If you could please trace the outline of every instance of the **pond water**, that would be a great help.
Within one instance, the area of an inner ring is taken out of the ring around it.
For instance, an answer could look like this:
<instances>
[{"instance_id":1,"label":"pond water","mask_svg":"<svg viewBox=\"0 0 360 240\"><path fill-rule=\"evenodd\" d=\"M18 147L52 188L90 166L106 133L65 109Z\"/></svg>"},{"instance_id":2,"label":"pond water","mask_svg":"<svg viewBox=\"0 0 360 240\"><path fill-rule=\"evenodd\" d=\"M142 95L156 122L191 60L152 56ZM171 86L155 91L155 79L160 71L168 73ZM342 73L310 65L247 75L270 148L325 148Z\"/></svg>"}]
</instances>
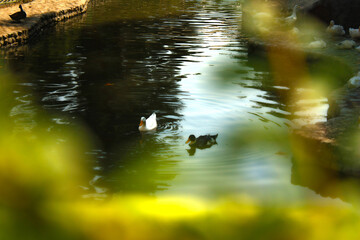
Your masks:
<instances>
[{"instance_id":1,"label":"pond water","mask_svg":"<svg viewBox=\"0 0 360 240\"><path fill-rule=\"evenodd\" d=\"M322 197L306 187L292 184L292 155L288 135L291 117L306 123L326 120L327 100L321 97L307 103L306 111L299 111L296 116L288 111L282 98L290 91L287 86L275 85L264 59L250 58L247 49L247 39L241 29L241 5L236 1L182 1L178 0L152 1L95 0L91 2L87 13L49 29L37 40L15 51L5 51L2 55L3 66L1 71L11 73L18 81L10 96L12 103L8 110L15 132L34 131L40 123L46 125L47 131L62 140L62 131L70 129L86 129L90 134L93 147L84 153L84 158L89 158L92 168L88 185L84 186L84 197L104 198L115 193L139 193L159 196L164 194L189 195L207 198L215 198L231 195L248 195L262 201L280 201L295 202L307 199L329 200L326 196ZM217 144L209 148L192 150L184 143L190 134L200 135L218 133ZM147 117L155 111L158 117L158 131L141 135L137 129L141 116Z\"/></svg>"}]
</instances>

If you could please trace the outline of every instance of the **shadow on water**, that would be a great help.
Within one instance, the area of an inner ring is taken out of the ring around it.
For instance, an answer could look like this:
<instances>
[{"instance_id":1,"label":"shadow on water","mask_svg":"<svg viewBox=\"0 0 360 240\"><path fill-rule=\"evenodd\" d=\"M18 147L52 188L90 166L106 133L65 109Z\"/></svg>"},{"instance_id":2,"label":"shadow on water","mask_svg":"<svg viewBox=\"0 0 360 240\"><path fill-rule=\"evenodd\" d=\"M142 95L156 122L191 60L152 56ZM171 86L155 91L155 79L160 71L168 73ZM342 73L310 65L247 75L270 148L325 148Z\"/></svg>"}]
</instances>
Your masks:
<instances>
[{"instance_id":1,"label":"shadow on water","mask_svg":"<svg viewBox=\"0 0 360 240\"><path fill-rule=\"evenodd\" d=\"M324 197L329 197L334 199L338 198L355 206L359 206L360 190L359 192L360 182L359 178L355 177L347 176L342 174L337 170L333 168L320 163L320 164L316 161L305 161L302 159L292 158L291 181L292 184L309 188L318 194Z\"/></svg>"},{"instance_id":2,"label":"shadow on water","mask_svg":"<svg viewBox=\"0 0 360 240\"><path fill-rule=\"evenodd\" d=\"M15 54L7 53L6 68L16 73L19 81L13 95L14 105L8 109L18 128L26 126L31 130L40 120L36 117L39 111L35 106L41 106L51 116L47 120L48 130L55 134L61 135L61 130L77 123L83 124L90 130L98 147L88 153L96 158L96 177L95 181L116 191L154 192L165 187L162 181L172 179L176 174L162 175L159 183L154 182L154 173L160 166L168 164L165 157L159 157L157 152L165 153L172 141L158 138L158 133L141 136L137 129L141 116L148 116L155 111L158 116L159 131L168 131L176 141L178 137L176 130L182 117L178 112L183 106L178 96L180 92L178 82L181 78L179 68L185 56L191 55L190 50L192 45L197 43L195 30L188 22L178 20L182 1L153 1L155 5L145 9L143 15L138 13L134 16L128 11L119 10L125 2L121 1L93 1L87 15L59 24L53 29L49 29L43 40L36 41ZM163 6L163 11L156 11L161 16L148 17L159 4ZM141 1L130 4L134 11L138 9L135 4L148 4ZM177 18L170 17L173 13L163 12L173 8Z\"/></svg>"}]
</instances>

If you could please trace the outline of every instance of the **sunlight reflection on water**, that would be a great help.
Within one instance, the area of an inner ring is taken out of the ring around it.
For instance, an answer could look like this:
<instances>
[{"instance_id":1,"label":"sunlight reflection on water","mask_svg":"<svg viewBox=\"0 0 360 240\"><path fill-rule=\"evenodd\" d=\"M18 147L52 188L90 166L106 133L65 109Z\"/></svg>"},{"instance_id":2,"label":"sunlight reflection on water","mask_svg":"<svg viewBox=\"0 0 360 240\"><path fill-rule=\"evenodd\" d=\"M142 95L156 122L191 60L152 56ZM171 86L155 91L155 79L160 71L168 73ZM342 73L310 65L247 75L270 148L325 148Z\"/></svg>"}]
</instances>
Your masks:
<instances>
[{"instance_id":1,"label":"sunlight reflection on water","mask_svg":"<svg viewBox=\"0 0 360 240\"><path fill-rule=\"evenodd\" d=\"M211 197L243 192L267 200L269 195L275 192L274 200L289 201L288 194L289 190L294 200L303 195L316 196L308 190L291 184L291 156L286 134L290 125L289 114L284 103L277 98L273 90L287 92L289 88L265 82L270 73L250 63L247 52L247 41L239 30L241 12L236 11L238 4L194 2L192 8L181 6L174 7L172 12L154 11L152 6L143 7L143 16L137 12L136 4L129 4L124 1L110 1L111 4L89 10L86 17L74 23L72 29L65 28L71 23L60 24L56 31L33 45L33 49L26 52L24 58L17 59L7 67L15 73L25 58L24 70L28 65L32 76L27 76L19 86L37 92L28 98L23 89L14 93L18 101L26 98L26 102L16 104L11 111L19 126L26 127L27 122L31 122L35 109L31 97L38 98L42 108L56 114L51 117L50 132L62 125L71 125L78 120L90 129L100 146L86 153L94 158L93 176L89 181L88 191L101 198L116 192L143 192L151 194L191 194ZM198 150L190 157L185 142L190 134L200 135L219 133L218 144L206 149ZM138 135L137 124L142 115L149 116L153 111L157 112L159 127L157 133ZM327 104L323 97L312 101L312 111L319 113L315 116L307 111L297 112L301 122L304 116L309 116L305 123L325 119ZM281 137L263 140L271 131ZM105 12L116 12L116 16L101 14ZM132 11L136 12L136 17L131 16ZM307 107L311 102L303 102ZM282 157L276 152L284 152Z\"/></svg>"}]
</instances>

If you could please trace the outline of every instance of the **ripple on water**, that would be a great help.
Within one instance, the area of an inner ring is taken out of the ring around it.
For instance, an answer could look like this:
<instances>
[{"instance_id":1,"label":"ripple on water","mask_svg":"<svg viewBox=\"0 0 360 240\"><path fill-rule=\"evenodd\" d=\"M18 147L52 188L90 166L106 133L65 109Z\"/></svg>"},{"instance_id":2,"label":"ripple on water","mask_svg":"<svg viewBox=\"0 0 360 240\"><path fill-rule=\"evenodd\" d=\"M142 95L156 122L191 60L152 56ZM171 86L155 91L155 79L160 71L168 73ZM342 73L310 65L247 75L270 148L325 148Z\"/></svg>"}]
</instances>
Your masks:
<instances>
[{"instance_id":1,"label":"ripple on water","mask_svg":"<svg viewBox=\"0 0 360 240\"><path fill-rule=\"evenodd\" d=\"M251 131L246 131L250 126L262 133L272 128L285 130L289 113L281 100L273 91L283 91L285 95L290 89L285 86L275 86L268 78L269 72L251 62L248 57L246 41L241 34L238 10L222 1L181 2L185 7L178 6L178 12L166 13L156 8L150 10L140 1L109 1L88 11L87 21L79 20L77 28L65 28L70 21L61 25L52 33L35 43L32 51L25 58L17 59L12 66L21 66L13 69L26 69L33 72L18 86L35 90L39 98L41 107L50 112L61 113L69 117L53 116L53 129L70 123L80 115L100 145L85 154L93 160L93 172L89 182L89 197L103 197L110 192L142 192L154 194L163 191L178 193L212 195L228 193L242 193L246 192L267 198L271 192L281 186L286 190L290 189L291 167L287 157L280 157L274 153L283 150L280 145L266 145L260 137L253 136ZM23 126L35 124L33 95L28 95L20 88L14 92L16 101L10 115ZM218 144L190 155L185 141L190 134L198 135L219 133ZM141 115L150 115L155 110L158 114L158 132L140 135L137 128ZM133 9L136 3L143 7L140 14ZM100 14L108 11L117 14L109 15ZM131 12L137 13L131 18Z\"/></svg>"}]
</instances>

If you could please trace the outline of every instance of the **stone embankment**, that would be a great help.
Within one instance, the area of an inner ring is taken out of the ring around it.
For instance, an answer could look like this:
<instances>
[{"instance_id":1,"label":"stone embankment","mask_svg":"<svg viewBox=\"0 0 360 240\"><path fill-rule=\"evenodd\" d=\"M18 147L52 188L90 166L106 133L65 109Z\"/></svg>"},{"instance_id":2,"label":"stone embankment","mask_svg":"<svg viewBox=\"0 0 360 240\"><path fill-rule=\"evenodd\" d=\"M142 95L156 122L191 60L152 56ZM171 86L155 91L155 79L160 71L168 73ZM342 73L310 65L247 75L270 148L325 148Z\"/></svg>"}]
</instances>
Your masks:
<instances>
[{"instance_id":1,"label":"stone embankment","mask_svg":"<svg viewBox=\"0 0 360 240\"><path fill-rule=\"evenodd\" d=\"M23 8L27 15L26 19L16 22L12 21L9 15L18 11L20 11L18 5L12 5L1 9L0 14L0 48L22 45L28 42L28 40L34 37L46 27L52 24L75 16L86 12L89 0L34 0L30 2L22 4Z\"/></svg>"}]
</instances>

